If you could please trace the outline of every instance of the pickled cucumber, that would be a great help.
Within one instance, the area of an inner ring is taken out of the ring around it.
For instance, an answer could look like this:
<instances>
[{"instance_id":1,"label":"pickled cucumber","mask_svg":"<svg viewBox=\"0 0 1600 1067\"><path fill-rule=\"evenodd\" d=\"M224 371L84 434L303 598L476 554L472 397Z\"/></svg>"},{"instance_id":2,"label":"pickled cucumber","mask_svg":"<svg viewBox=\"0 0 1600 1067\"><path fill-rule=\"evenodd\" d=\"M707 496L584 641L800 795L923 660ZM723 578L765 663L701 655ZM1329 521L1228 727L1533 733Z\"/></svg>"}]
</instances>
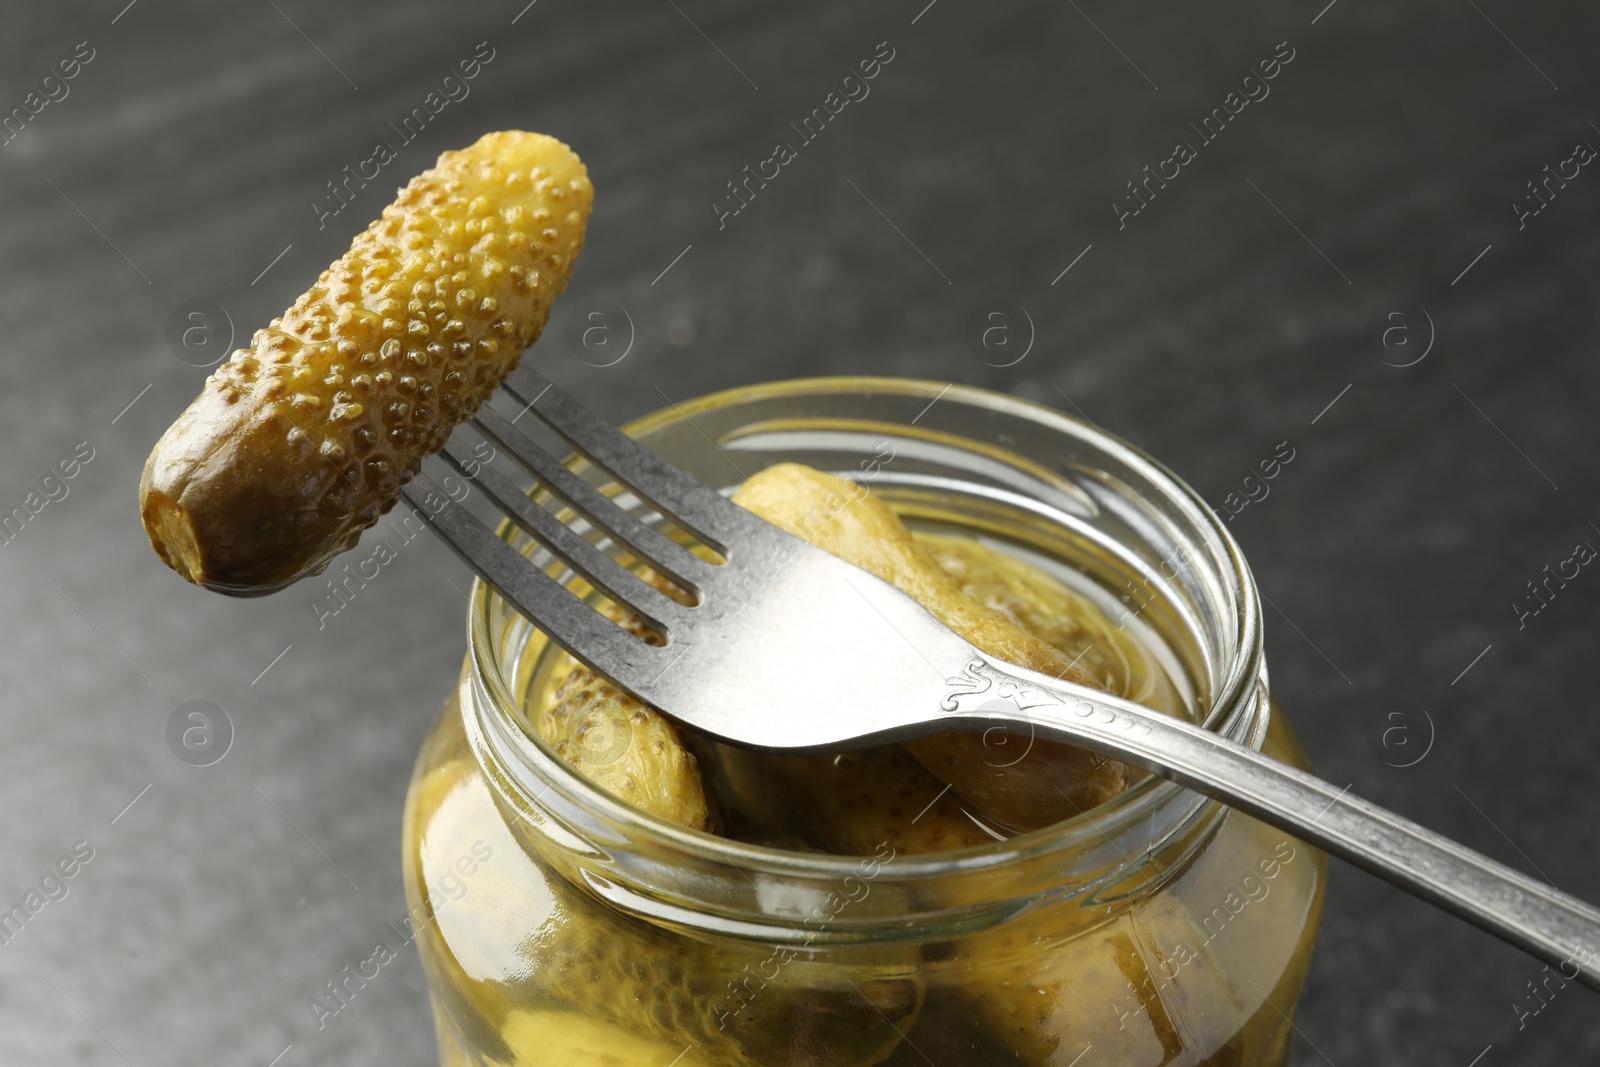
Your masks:
<instances>
[{"instance_id":1,"label":"pickled cucumber","mask_svg":"<svg viewBox=\"0 0 1600 1067\"><path fill-rule=\"evenodd\" d=\"M580 666L570 672L555 692L552 702L532 718L534 727L560 757L600 788L641 810L685 827L711 832L717 829L696 758L685 744L678 727L660 713L625 694L589 668Z\"/></svg>"},{"instance_id":2,"label":"pickled cucumber","mask_svg":"<svg viewBox=\"0 0 1600 1067\"><path fill-rule=\"evenodd\" d=\"M622 920L605 905L579 898L571 887L557 887L558 898L565 898L564 924L549 930L539 950L536 978L541 988L574 1010L662 1044L691 1045L710 1067L765 1067L812 1064L834 1067L871 1067L889 1056L915 1021L925 991L910 949L888 948L852 964L809 959L802 948L786 949L763 944L702 944L651 925Z\"/></svg>"},{"instance_id":3,"label":"pickled cucumber","mask_svg":"<svg viewBox=\"0 0 1600 1067\"><path fill-rule=\"evenodd\" d=\"M733 500L765 519L900 588L979 649L1008 662L1091 687L1099 683L1048 642L1021 629L1010 617L964 593L959 582L941 569L934 553L914 536L887 505L860 486L798 464L779 464L755 474L734 495ZM947 733L903 743L924 766L983 815L1015 830L1032 829L1070 818L1118 794L1128 782L1127 767L1096 754L1053 742L1003 734Z\"/></svg>"},{"instance_id":4,"label":"pickled cucumber","mask_svg":"<svg viewBox=\"0 0 1600 1067\"><path fill-rule=\"evenodd\" d=\"M156 553L186 580L237 596L267 594L325 566L396 502L401 487L460 422L474 414L541 331L582 247L593 192L582 161L559 141L539 134L508 131L489 134L419 175L285 313L211 374L201 393L153 447L139 486L143 521Z\"/></svg>"},{"instance_id":5,"label":"pickled cucumber","mask_svg":"<svg viewBox=\"0 0 1600 1067\"><path fill-rule=\"evenodd\" d=\"M697 758L686 744L680 727L659 712L626 694L596 672L560 651L544 671L544 689L530 703L528 714L531 727L566 762L599 787L639 809L690 829L715 832L719 829ZM641 639L655 643L661 639L629 613L609 602L601 607L602 613ZM645 569L640 576L665 591L669 583Z\"/></svg>"},{"instance_id":6,"label":"pickled cucumber","mask_svg":"<svg viewBox=\"0 0 1600 1067\"><path fill-rule=\"evenodd\" d=\"M887 845L897 855L929 853L971 847L992 842L999 835L982 824L945 785L899 745L888 745L834 755L777 755L754 752L718 744L714 758L724 772L729 809L744 817L744 833L771 841L791 835L810 846L838 855L871 855Z\"/></svg>"},{"instance_id":7,"label":"pickled cucumber","mask_svg":"<svg viewBox=\"0 0 1600 1067\"><path fill-rule=\"evenodd\" d=\"M1116 625L1088 599L1034 567L973 539L918 533L913 536L927 546L939 566L957 582L963 593L1007 617L1019 628L1047 642L1069 657L1098 687L1145 706L1179 715L1186 710L1166 671L1125 627Z\"/></svg>"},{"instance_id":8,"label":"pickled cucumber","mask_svg":"<svg viewBox=\"0 0 1600 1067\"><path fill-rule=\"evenodd\" d=\"M1191 1067L1231 1067L1238 1062L1235 1039L1244 1017L1216 963L1196 937L1183 904L1157 892L1089 930L1074 929L1070 902L1014 919L963 943L962 958L972 970L963 987L998 1040L1029 1067L1069 1063L1091 1045L1097 1061L1135 1067L1181 1064Z\"/></svg>"}]
</instances>

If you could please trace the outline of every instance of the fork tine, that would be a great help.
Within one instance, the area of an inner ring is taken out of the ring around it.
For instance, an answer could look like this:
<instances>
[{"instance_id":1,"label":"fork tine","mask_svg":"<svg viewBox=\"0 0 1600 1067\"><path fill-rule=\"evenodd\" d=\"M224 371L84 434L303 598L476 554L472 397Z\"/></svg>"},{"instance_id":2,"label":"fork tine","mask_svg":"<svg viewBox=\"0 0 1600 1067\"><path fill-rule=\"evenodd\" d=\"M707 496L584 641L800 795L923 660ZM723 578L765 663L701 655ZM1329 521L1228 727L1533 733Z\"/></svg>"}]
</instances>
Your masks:
<instances>
[{"instance_id":1,"label":"fork tine","mask_svg":"<svg viewBox=\"0 0 1600 1067\"><path fill-rule=\"evenodd\" d=\"M604 422L525 362L504 381L505 389L594 463L607 471L665 515L726 556L729 542L749 527L753 517L726 498L642 446L616 428Z\"/></svg>"},{"instance_id":2,"label":"fork tine","mask_svg":"<svg viewBox=\"0 0 1600 1067\"><path fill-rule=\"evenodd\" d=\"M515 610L533 622L559 646L625 690L635 693L663 670L665 648L644 643L600 613L538 567L443 492L431 479L420 473L402 488L402 495L414 510L477 575L500 594Z\"/></svg>"},{"instance_id":3,"label":"fork tine","mask_svg":"<svg viewBox=\"0 0 1600 1067\"><path fill-rule=\"evenodd\" d=\"M480 408L474 423L483 434L506 449L516 461L591 522L610 533L620 542L685 589L698 592L712 576L712 565L644 523L540 447L497 412L485 404Z\"/></svg>"},{"instance_id":4,"label":"fork tine","mask_svg":"<svg viewBox=\"0 0 1600 1067\"><path fill-rule=\"evenodd\" d=\"M599 590L664 636L668 636L674 621L681 620L684 607L626 568L529 497L515 483L477 459L467 447L453 440L446 443L443 455L462 474L476 483L496 506L509 513L517 525Z\"/></svg>"}]
</instances>

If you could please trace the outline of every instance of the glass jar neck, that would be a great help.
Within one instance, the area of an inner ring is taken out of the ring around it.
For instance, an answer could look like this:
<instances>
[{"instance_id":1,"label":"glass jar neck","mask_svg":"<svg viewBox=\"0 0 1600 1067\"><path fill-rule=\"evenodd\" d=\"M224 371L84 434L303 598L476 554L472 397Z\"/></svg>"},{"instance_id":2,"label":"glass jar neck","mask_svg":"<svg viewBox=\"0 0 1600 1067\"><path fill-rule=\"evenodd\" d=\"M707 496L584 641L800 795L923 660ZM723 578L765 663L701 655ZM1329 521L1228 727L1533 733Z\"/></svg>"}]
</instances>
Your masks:
<instances>
[{"instance_id":1,"label":"glass jar neck","mask_svg":"<svg viewBox=\"0 0 1600 1067\"><path fill-rule=\"evenodd\" d=\"M871 856L845 856L792 852L717 837L671 824L626 805L590 782L523 731L517 711L477 668L462 682L462 718L469 745L512 832L544 865L638 919L730 935L781 941L853 941L893 936L913 925L921 936L956 935L994 923L1039 903L1074 900L1107 916L1155 891L1205 844L1225 810L1221 805L1154 776L1080 817L1007 840L960 851L906 855L884 846ZM1241 743L1259 747L1270 715L1265 682L1251 687L1221 730Z\"/></svg>"},{"instance_id":2,"label":"glass jar neck","mask_svg":"<svg viewBox=\"0 0 1600 1067\"><path fill-rule=\"evenodd\" d=\"M918 855L841 856L767 848L693 831L639 811L592 784L530 733L519 706L520 660L535 635L531 627L479 582L470 608L469 669L462 678L461 709L467 741L513 834L548 867L617 908L643 920L737 936L806 943L952 934L987 926L1040 902L1078 900L1106 915L1155 891L1205 843L1226 809L1170 782L1152 776L1078 818L978 848ZM913 457L912 448L958 450L963 439L940 427L960 427L964 406L1005 437L1065 441L1093 476L1039 495L1075 493L1096 516L1109 516L1115 533L1099 535L1108 552L1122 536L1139 543L1114 561L1138 580L1141 600L1161 601L1188 649L1194 692L1205 726L1245 745L1262 747L1270 713L1256 589L1238 548L1201 499L1155 461L1096 429L1039 406L977 390L887 378L782 383L705 398L637 422L627 430L710 482L709 476L674 453L672 431L688 421L718 438L786 406L826 406L829 397L848 396L854 413L867 395L890 413L873 426L917 426L901 463L907 478L923 486L936 459ZM1025 453L1015 456L1019 478L1058 478ZM991 444L973 444L990 468L1010 456ZM838 449L840 419L831 419L829 448ZM785 420L786 435L804 420Z\"/></svg>"}]
</instances>

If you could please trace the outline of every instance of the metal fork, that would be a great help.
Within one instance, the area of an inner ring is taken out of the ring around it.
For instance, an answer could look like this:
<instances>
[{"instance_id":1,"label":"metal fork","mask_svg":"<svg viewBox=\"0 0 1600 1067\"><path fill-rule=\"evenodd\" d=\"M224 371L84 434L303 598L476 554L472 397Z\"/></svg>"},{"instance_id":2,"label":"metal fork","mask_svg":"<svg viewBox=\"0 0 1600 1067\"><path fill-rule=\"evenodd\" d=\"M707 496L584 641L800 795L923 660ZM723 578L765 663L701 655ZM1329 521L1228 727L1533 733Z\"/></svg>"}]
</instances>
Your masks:
<instances>
[{"instance_id":1,"label":"metal fork","mask_svg":"<svg viewBox=\"0 0 1600 1067\"><path fill-rule=\"evenodd\" d=\"M646 582L454 440L443 455L552 555L666 639L650 645L609 620L419 474L403 490L408 502L481 578L564 649L634 696L695 730L741 747L793 753L849 749L953 730L984 731L1000 726L1086 748L1146 769L1279 827L1478 925L1600 991L1600 910L1323 781L1202 728L1098 691L1012 666L980 652L895 587L760 519L599 419L526 364L504 383L508 393L602 471L725 558L721 564L702 559L625 509L485 405L474 424L574 512L695 597L690 607Z\"/></svg>"}]
</instances>

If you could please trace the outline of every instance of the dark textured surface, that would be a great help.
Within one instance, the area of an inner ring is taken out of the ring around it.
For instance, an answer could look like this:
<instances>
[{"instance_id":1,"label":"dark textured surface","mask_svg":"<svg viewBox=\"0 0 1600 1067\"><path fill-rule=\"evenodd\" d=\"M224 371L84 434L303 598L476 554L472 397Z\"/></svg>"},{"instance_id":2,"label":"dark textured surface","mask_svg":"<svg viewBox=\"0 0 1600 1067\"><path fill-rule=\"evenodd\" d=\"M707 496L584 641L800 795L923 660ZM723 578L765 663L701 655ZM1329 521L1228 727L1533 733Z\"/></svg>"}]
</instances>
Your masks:
<instances>
[{"instance_id":1,"label":"dark textured surface","mask_svg":"<svg viewBox=\"0 0 1600 1067\"><path fill-rule=\"evenodd\" d=\"M566 348L562 305L535 358L603 413L619 419L735 383L820 373L900 374L978 384L1076 410L1163 458L1218 505L1284 440L1296 457L1232 523L1266 592L1272 677L1324 776L1589 898L1600 898L1596 626L1600 577L1585 570L1521 631L1512 604L1584 539L1597 546L1595 301L1600 175L1588 166L1520 231L1511 204L1583 139L1600 146L1593 53L1600 16L1579 6L1464 0L1177 4L892 4L576 3L349 4L102 1L8 10L0 40L0 108L11 109L86 38L95 57L0 153L1 511L17 506L84 440L95 457L0 553L0 614L6 621L0 727L0 903L8 909L75 840L91 841L95 857L0 955L0 1063L267 1064L331 1063L431 1064L434 1054L421 969L409 951L319 1032L305 1002L402 914L399 811L413 754L460 662L465 572L438 545L419 539L320 631L307 589L246 603L188 588L155 560L138 525L134 491L145 452L203 381L165 342L168 314L189 299L217 301L246 336L291 301L409 175L489 128L518 127L558 134L584 155L599 193L587 250L565 304L601 297L626 307L638 332L632 354L608 370L584 366ZM1296 1064L1592 1063L1600 1051L1600 1001L1573 986L1518 1022L1539 965L1373 880L1336 864L1324 937L1300 1012ZM856 102L720 232L709 204L885 38L895 58ZM344 166L363 159L482 40L495 58L350 207L319 229L311 205ZM1294 61L1121 232L1109 203L1196 124L1286 39ZM163 734L174 707L196 698L225 706L238 735L222 763L196 770L174 759ZM1038 336L1021 363L989 367L968 321L991 298L1025 307Z\"/></svg>"}]
</instances>

